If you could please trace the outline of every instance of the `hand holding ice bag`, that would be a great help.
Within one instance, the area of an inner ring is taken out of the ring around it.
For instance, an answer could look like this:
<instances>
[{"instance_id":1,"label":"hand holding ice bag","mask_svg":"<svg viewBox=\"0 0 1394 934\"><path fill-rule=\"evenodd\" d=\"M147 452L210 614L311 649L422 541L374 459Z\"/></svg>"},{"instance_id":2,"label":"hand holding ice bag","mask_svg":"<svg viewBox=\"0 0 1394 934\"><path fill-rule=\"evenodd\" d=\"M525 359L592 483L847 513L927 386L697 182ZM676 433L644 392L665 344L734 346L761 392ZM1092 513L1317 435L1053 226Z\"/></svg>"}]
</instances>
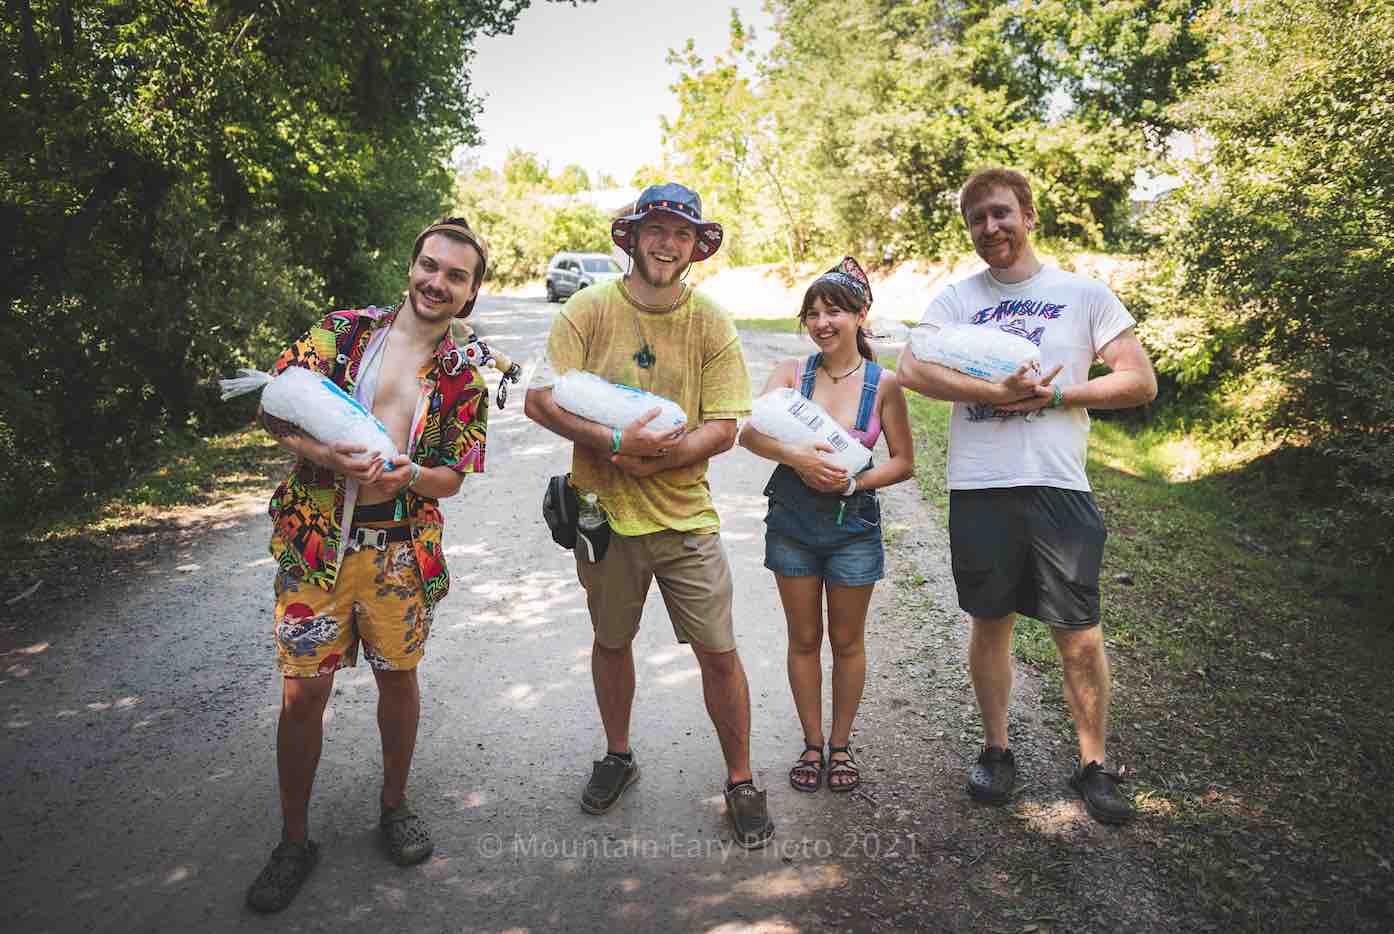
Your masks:
<instances>
[{"instance_id":1,"label":"hand holding ice bag","mask_svg":"<svg viewBox=\"0 0 1394 934\"><path fill-rule=\"evenodd\" d=\"M922 325L910 331L910 350L917 360L939 364L973 377L995 383L1002 383L1025 367L1032 374L1039 374L1041 362L1039 348L1026 338L1005 332L996 327L961 324L947 324L942 326Z\"/></svg>"},{"instance_id":2,"label":"hand holding ice bag","mask_svg":"<svg viewBox=\"0 0 1394 934\"><path fill-rule=\"evenodd\" d=\"M786 387L774 390L756 399L752 405L751 425L756 431L782 442L807 447L823 444L828 447L823 459L853 476L870 464L873 453L843 429L820 405L804 397L796 390Z\"/></svg>"},{"instance_id":3,"label":"hand holding ice bag","mask_svg":"<svg viewBox=\"0 0 1394 934\"><path fill-rule=\"evenodd\" d=\"M380 456L386 470L391 470L399 452L382 423L361 405L330 380L306 368L291 365L277 376L250 369L239 369L239 377L220 380L223 401L252 391L261 391L261 408L267 414L294 425L316 440L343 454L355 448L363 450L370 458Z\"/></svg>"},{"instance_id":4,"label":"hand holding ice bag","mask_svg":"<svg viewBox=\"0 0 1394 934\"><path fill-rule=\"evenodd\" d=\"M686 426L687 416L680 406L668 399L630 386L612 383L593 373L580 370L571 370L559 376L553 385L553 398L557 405L568 412L609 427L623 430L655 408L661 411L647 426L652 431L669 432Z\"/></svg>"}]
</instances>

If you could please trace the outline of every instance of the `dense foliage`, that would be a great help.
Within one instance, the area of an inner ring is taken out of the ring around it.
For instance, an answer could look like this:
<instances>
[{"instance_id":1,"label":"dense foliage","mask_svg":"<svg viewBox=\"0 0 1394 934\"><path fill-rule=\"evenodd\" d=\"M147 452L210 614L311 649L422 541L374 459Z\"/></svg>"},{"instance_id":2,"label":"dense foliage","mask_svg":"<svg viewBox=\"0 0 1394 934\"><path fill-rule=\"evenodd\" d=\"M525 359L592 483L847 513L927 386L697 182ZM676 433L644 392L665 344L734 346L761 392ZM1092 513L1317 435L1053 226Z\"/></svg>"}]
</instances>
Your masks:
<instances>
[{"instance_id":1,"label":"dense foliage","mask_svg":"<svg viewBox=\"0 0 1394 934\"><path fill-rule=\"evenodd\" d=\"M1394 551L1394 311L1384 294L1394 285L1394 4L1386 0L1272 0L1247 5L1243 15L1219 11L1206 23L1217 80L1173 106L1170 117L1203 140L1202 150L1186 167L1186 184L1158 219L1162 240L1150 289L1143 296L1151 316L1143 333L1158 350L1160 368L1207 405L1211 429L1274 430L1324 456L1314 474L1338 512L1373 528L1376 550Z\"/></svg>"},{"instance_id":2,"label":"dense foliage","mask_svg":"<svg viewBox=\"0 0 1394 934\"><path fill-rule=\"evenodd\" d=\"M467 67L474 36L508 30L527 0L346 0L123 2L119 0L16 0L7 4L0 36L3 150L0 154L0 238L4 239L3 314L7 339L0 349L0 471L7 479L2 496L17 504L47 493L79 493L118 479L163 435L216 424L212 378L238 364L260 362L309 316L327 306L392 300L416 228L447 203L451 180L443 165L453 147L475 139Z\"/></svg>"},{"instance_id":3,"label":"dense foliage","mask_svg":"<svg viewBox=\"0 0 1394 934\"><path fill-rule=\"evenodd\" d=\"M777 36L768 53L758 54L747 27L732 15L729 49L707 60L690 44L671 53L679 113L664 124L667 151L660 169L700 186L733 234L720 262L825 260L847 250L877 262L938 256L967 249L954 196L969 172L988 162L1021 168L1033 179L1043 238L1079 248L1137 252L1148 275L1126 296L1165 380L1154 415L1229 443L1278 442L1306 453L1308 492L1375 526L1375 541L1394 552L1394 314L1382 293L1394 283L1394 7L1392 0L1258 0L1242 4L1178 0L773 0ZM1138 170L1178 173L1183 186L1156 206L1130 203Z\"/></svg>"},{"instance_id":4,"label":"dense foliage","mask_svg":"<svg viewBox=\"0 0 1394 934\"><path fill-rule=\"evenodd\" d=\"M593 183L582 166L568 165L556 175L534 154L516 149L509 152L500 171L481 166L459 175L455 199L458 210L470 219L487 238L491 255L491 280L502 285L516 285L542 278L551 255L563 250L610 253L609 215L585 198ZM602 190L614 187L611 178L599 177L593 184Z\"/></svg>"},{"instance_id":5,"label":"dense foliage","mask_svg":"<svg viewBox=\"0 0 1394 934\"><path fill-rule=\"evenodd\" d=\"M1043 235L1094 248L1116 245L1130 232L1130 194L1137 169L1158 163L1156 141L1172 128L1167 109L1207 68L1194 24L1209 1L1051 0L1031 3L996 0L944 4L938 0L774 0L777 38L767 55L756 54L747 27L732 14L730 48L708 62L689 45L669 55L682 72L674 88L681 111L664 125L668 168L703 186L721 217L738 227L727 262L797 260L849 250L886 261L937 255L964 247L956 206L956 190L972 169L986 163L1006 163L1026 170L1036 182Z\"/></svg>"}]
</instances>

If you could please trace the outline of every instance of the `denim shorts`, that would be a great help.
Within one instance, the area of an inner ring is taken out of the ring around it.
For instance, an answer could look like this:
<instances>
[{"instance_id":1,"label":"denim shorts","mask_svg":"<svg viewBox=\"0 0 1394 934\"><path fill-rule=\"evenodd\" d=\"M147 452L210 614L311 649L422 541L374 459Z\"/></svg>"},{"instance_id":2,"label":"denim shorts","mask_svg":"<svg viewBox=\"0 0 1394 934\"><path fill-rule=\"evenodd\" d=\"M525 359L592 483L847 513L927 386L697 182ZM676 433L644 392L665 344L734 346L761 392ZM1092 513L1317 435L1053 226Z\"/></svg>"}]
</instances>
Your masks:
<instances>
[{"instance_id":1,"label":"denim shorts","mask_svg":"<svg viewBox=\"0 0 1394 934\"><path fill-rule=\"evenodd\" d=\"M834 585L852 587L869 585L884 577L884 548L880 524L879 508L855 517L848 517L840 527L834 515L807 510L797 510L775 501L770 502L765 543L765 567L779 575L788 577L817 576ZM775 529L790 529L796 517L779 511L797 512L798 539Z\"/></svg>"}]
</instances>

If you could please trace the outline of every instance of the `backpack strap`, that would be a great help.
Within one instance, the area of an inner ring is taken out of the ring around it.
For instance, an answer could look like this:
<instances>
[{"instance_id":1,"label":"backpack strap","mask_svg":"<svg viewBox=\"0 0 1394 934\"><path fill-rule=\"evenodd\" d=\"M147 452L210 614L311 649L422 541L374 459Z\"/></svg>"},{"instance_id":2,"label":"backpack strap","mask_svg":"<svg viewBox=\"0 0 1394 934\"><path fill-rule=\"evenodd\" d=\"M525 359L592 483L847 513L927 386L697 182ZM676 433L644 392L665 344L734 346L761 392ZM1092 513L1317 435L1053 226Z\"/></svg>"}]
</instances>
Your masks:
<instances>
[{"instance_id":1,"label":"backpack strap","mask_svg":"<svg viewBox=\"0 0 1394 934\"><path fill-rule=\"evenodd\" d=\"M800 383L800 394L805 397L812 400L817 369L821 365L822 353L813 353L805 362Z\"/></svg>"},{"instance_id":2,"label":"backpack strap","mask_svg":"<svg viewBox=\"0 0 1394 934\"><path fill-rule=\"evenodd\" d=\"M866 364L858 413L854 427L856 431L863 432L867 430L870 419L873 412L882 369L878 363L869 360Z\"/></svg>"}]
</instances>

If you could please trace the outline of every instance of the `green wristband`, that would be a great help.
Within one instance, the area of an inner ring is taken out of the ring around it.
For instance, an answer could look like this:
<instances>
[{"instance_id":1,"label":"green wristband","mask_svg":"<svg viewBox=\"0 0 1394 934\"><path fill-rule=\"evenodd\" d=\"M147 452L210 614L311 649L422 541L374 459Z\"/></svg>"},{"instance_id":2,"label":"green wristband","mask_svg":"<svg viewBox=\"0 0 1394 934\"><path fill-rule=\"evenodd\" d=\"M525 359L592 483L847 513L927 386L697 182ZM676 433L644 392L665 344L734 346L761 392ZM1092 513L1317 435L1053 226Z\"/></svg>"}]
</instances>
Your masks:
<instances>
[{"instance_id":1,"label":"green wristband","mask_svg":"<svg viewBox=\"0 0 1394 934\"><path fill-rule=\"evenodd\" d=\"M1053 408L1061 407L1063 404L1063 388L1058 384L1053 384L1053 395L1048 407Z\"/></svg>"},{"instance_id":2,"label":"green wristband","mask_svg":"<svg viewBox=\"0 0 1394 934\"><path fill-rule=\"evenodd\" d=\"M613 429L611 444L611 449L612 453L619 453L622 440L622 432L619 428Z\"/></svg>"}]
</instances>

